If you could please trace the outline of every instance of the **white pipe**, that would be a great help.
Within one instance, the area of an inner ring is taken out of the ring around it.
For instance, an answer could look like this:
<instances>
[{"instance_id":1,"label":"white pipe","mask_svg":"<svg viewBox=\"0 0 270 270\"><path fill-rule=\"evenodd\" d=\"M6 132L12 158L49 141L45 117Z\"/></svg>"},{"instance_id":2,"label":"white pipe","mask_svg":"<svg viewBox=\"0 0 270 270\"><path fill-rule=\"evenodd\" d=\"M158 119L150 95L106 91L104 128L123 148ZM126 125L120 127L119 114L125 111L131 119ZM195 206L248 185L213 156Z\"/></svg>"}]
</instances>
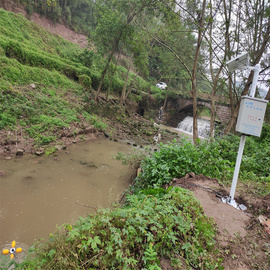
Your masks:
<instances>
[{"instance_id":1,"label":"white pipe","mask_svg":"<svg viewBox=\"0 0 270 270\"><path fill-rule=\"evenodd\" d=\"M254 74L251 88L250 93L250 97L254 97L255 95L257 83L260 70L260 64L256 64L258 65L255 65L254 70Z\"/></svg>"},{"instance_id":2,"label":"white pipe","mask_svg":"<svg viewBox=\"0 0 270 270\"><path fill-rule=\"evenodd\" d=\"M231 189L230 194L229 200L228 201L230 202L234 200L234 198L237 182L238 177L240 168L241 162L242 157L245 143L246 136L242 134L239 146L239 148L236 163L234 173Z\"/></svg>"}]
</instances>

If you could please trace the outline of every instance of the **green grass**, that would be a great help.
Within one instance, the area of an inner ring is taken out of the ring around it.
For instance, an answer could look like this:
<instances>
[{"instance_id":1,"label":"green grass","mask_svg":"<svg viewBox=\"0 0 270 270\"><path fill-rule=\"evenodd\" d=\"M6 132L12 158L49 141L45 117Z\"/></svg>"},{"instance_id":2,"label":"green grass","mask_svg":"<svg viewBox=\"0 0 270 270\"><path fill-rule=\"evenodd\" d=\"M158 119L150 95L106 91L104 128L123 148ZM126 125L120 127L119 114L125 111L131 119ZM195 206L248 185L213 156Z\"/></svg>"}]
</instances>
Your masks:
<instances>
[{"instance_id":1,"label":"green grass","mask_svg":"<svg viewBox=\"0 0 270 270\"><path fill-rule=\"evenodd\" d=\"M43 28L31 22L21 15L10 12L0 9L0 36L14 40L15 40L28 47L34 50L38 50L46 52L52 55L57 55L63 58L72 59L76 58L76 56L82 52L82 49L78 46L61 38L60 36L51 34Z\"/></svg>"},{"instance_id":2,"label":"green grass","mask_svg":"<svg viewBox=\"0 0 270 270\"><path fill-rule=\"evenodd\" d=\"M5 57L14 58L22 64L56 71L63 74L69 78L78 82L80 76L87 76L91 79L93 87L97 88L102 71L106 63L103 57L88 50L84 50L78 46L61 38L60 36L51 34L44 29L27 20L21 15L16 14L0 9L0 56ZM119 94L123 87L126 75L126 69L122 67L117 67L116 72L105 79L103 90L111 89L114 92ZM157 88L152 86L138 76L132 86L142 91L147 91L151 88L153 92L158 92L163 93ZM129 83L131 83L136 76L131 72ZM16 72L13 78L10 74L12 83L16 77ZM81 80L84 87L86 80ZM111 69L115 69L113 63ZM87 83L89 88L89 78ZM7 76L5 80L9 80Z\"/></svg>"},{"instance_id":3,"label":"green grass","mask_svg":"<svg viewBox=\"0 0 270 270\"><path fill-rule=\"evenodd\" d=\"M56 87L54 88L60 87L66 89L74 88L78 88L80 86L73 81L68 79L66 76L61 74L55 70L48 70L44 68L31 67L27 65L23 65L15 59L10 59L6 57L0 57L0 85L5 87L1 87L2 90L6 89L10 86L15 85L28 85L31 83L37 83L46 87Z\"/></svg>"},{"instance_id":4,"label":"green grass","mask_svg":"<svg viewBox=\"0 0 270 270\"><path fill-rule=\"evenodd\" d=\"M35 139L35 143L38 145L48 144L58 139L61 130L81 121L81 114L88 118L89 125L92 125L98 129L105 129L106 125L97 116L86 111L84 101L87 94L92 88L91 71L88 66L90 66L88 60L93 56L78 46L65 40L59 36L51 34L42 28L29 21L22 16L0 9L0 129L13 129L19 126L23 128L26 134ZM94 68L96 75L99 71ZM34 89L29 85L34 84ZM86 55L87 59L82 56Z\"/></svg>"},{"instance_id":5,"label":"green grass","mask_svg":"<svg viewBox=\"0 0 270 270\"><path fill-rule=\"evenodd\" d=\"M0 9L0 129L8 128L13 129L18 125L23 127L30 137L35 138L37 145L47 144L57 139L57 132L73 123L79 122L82 114L87 115L88 122L98 129L105 130L106 126L96 115L90 112L84 104L90 102L92 87L97 89L105 63L104 58L93 52L85 50L74 44L65 40L59 36L51 34L44 29L27 20L23 16ZM126 74L126 69L118 66L114 75L110 73L106 76L102 90L119 95L121 94ZM138 76L132 86L144 91L150 87L148 83ZM131 83L135 75L131 73L130 78ZM30 84L35 84L35 89L30 88ZM111 69L115 68L112 63Z\"/></svg>"}]
</instances>

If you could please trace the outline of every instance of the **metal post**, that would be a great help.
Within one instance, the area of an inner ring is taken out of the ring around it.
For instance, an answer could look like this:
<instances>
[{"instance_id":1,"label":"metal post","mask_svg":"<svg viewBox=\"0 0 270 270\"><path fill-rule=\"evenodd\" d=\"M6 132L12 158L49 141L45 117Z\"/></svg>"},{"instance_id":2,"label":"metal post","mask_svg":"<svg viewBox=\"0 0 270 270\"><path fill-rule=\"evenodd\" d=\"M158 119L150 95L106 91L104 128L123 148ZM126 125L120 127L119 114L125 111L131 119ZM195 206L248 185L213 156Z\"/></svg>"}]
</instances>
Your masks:
<instances>
[{"instance_id":1,"label":"metal post","mask_svg":"<svg viewBox=\"0 0 270 270\"><path fill-rule=\"evenodd\" d=\"M255 96L256 88L257 83L260 70L260 64L256 64L258 65L255 65L254 70L254 74L251 88L250 93L250 97L254 97Z\"/></svg>"},{"instance_id":2,"label":"metal post","mask_svg":"<svg viewBox=\"0 0 270 270\"><path fill-rule=\"evenodd\" d=\"M245 143L246 136L243 134L241 137L238 153L235 167L233 179L231 189L229 198L227 199L227 203L233 206L234 207L239 209L238 205L235 201L234 198L237 182L240 168L241 162L242 157ZM250 97L254 97L255 96L256 88L257 83L260 70L260 64L258 64L251 68L250 69L254 70L254 74L251 88L250 93Z\"/></svg>"},{"instance_id":3,"label":"metal post","mask_svg":"<svg viewBox=\"0 0 270 270\"><path fill-rule=\"evenodd\" d=\"M242 157L245 143L246 136L244 135L241 136L241 138L238 153L235 167L233 179L231 188L230 195L228 199L228 203L237 208L237 204L235 203L234 198L237 182L240 168L241 162Z\"/></svg>"}]
</instances>

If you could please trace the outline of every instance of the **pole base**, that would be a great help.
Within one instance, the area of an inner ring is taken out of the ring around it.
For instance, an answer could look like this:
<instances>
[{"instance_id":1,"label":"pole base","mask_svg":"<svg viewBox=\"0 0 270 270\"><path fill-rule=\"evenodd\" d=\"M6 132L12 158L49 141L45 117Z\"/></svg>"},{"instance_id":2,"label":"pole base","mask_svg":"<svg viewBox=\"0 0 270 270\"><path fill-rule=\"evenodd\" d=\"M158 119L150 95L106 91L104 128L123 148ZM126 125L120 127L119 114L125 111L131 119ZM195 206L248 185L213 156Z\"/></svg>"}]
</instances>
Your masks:
<instances>
[{"instance_id":1,"label":"pole base","mask_svg":"<svg viewBox=\"0 0 270 270\"><path fill-rule=\"evenodd\" d=\"M239 210L240 210L239 206L236 202L235 200L231 200L229 197L227 200L227 204L228 204Z\"/></svg>"},{"instance_id":2,"label":"pole base","mask_svg":"<svg viewBox=\"0 0 270 270\"><path fill-rule=\"evenodd\" d=\"M221 200L223 203L226 203L232 206L238 210L244 211L248 209L247 208L246 206L242 204L238 204L235 200L230 198L231 197L222 197Z\"/></svg>"}]
</instances>

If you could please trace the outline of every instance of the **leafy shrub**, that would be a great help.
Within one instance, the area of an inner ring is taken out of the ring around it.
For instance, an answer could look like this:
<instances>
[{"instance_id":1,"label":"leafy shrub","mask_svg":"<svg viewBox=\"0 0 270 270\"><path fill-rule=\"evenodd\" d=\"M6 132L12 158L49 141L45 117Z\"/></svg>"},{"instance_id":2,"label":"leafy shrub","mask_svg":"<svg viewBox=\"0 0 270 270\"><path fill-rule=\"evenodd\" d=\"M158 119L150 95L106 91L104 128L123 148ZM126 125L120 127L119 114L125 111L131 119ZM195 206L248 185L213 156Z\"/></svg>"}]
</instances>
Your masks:
<instances>
[{"instance_id":1,"label":"leafy shrub","mask_svg":"<svg viewBox=\"0 0 270 270\"><path fill-rule=\"evenodd\" d=\"M117 93L119 94L123 88L124 84L123 78L122 80L116 73L114 76L108 75L109 76L105 76L103 87L103 90L110 89L111 89L112 92Z\"/></svg>"},{"instance_id":2,"label":"leafy shrub","mask_svg":"<svg viewBox=\"0 0 270 270\"><path fill-rule=\"evenodd\" d=\"M78 82L84 87L88 89L91 89L92 87L92 81L90 77L86 75L80 75L79 78Z\"/></svg>"},{"instance_id":3,"label":"leafy shrub","mask_svg":"<svg viewBox=\"0 0 270 270\"><path fill-rule=\"evenodd\" d=\"M39 134L35 137L35 141L37 145L45 145L50 143L56 140L56 136L51 135L47 136Z\"/></svg>"},{"instance_id":4,"label":"leafy shrub","mask_svg":"<svg viewBox=\"0 0 270 270\"><path fill-rule=\"evenodd\" d=\"M159 187L171 182L173 178L178 178L183 177L187 173L193 172L198 175L201 174L222 180L228 180L232 179L239 145L240 138L234 134L223 138L219 138L211 142L206 141L200 142L198 146L193 145L190 141L185 140L164 145L162 143L159 151L154 152L152 156L147 157L143 160L141 165L142 171L138 179L138 186L149 187ZM256 181L260 181L269 182L270 168L264 164L269 164L270 158L270 150L266 141L266 144L259 143L252 137L248 136L240 169L239 178L245 179L248 175ZM266 194L270 191L265 190Z\"/></svg>"},{"instance_id":5,"label":"leafy shrub","mask_svg":"<svg viewBox=\"0 0 270 270\"><path fill-rule=\"evenodd\" d=\"M202 174L209 175L209 166L211 169L211 164L209 164L211 160L211 156L207 158L207 155L211 155L211 152L204 152L187 140L182 140L181 143L176 143L176 142L168 144L162 146L159 151L154 152L152 156L148 157L142 161L142 172L140 177L143 182L143 187L158 187L162 186L171 182L173 178L177 178L185 176L186 173L193 172L196 174ZM217 172L220 172L222 174L221 168L216 167L214 171L212 176L217 176ZM221 166L225 164L220 164ZM214 159L212 162L214 163Z\"/></svg>"},{"instance_id":6,"label":"leafy shrub","mask_svg":"<svg viewBox=\"0 0 270 270\"><path fill-rule=\"evenodd\" d=\"M270 143L270 123L266 123L266 121L263 125L262 132L261 131L261 136L259 137L254 137L254 139L256 142L265 143ZM270 106L269 107L270 109Z\"/></svg>"},{"instance_id":7,"label":"leafy shrub","mask_svg":"<svg viewBox=\"0 0 270 270\"><path fill-rule=\"evenodd\" d=\"M246 141L245 145L241 165L240 176L241 178L241 171L253 172L256 176L270 176L270 167L264 165L269 163L270 152L269 143L269 133L264 133L267 129L267 125L264 125L262 134L266 137L262 138L264 139L251 136L246 137ZM232 135L222 137L217 139L209 145L209 149L213 149L211 151L212 154L216 152L216 160L220 159L227 160L231 163L231 166L235 166L240 140L240 136ZM205 148L206 147L207 143L204 143Z\"/></svg>"},{"instance_id":8,"label":"leafy shrub","mask_svg":"<svg viewBox=\"0 0 270 270\"><path fill-rule=\"evenodd\" d=\"M65 224L65 230L52 235L48 242L38 244L31 250L37 257L32 261L25 261L20 267L35 269L39 268L46 269L130 269L160 269L160 258L166 256L174 260L176 266L186 269L190 267L204 269L221 269L220 264L221 260L216 255L214 236L215 232L212 221L204 215L201 206L189 191L176 187L165 190L151 190L128 196L126 205L122 208L116 207L112 210L106 209L100 210L95 214L82 218L73 226Z\"/></svg>"},{"instance_id":9,"label":"leafy shrub","mask_svg":"<svg viewBox=\"0 0 270 270\"><path fill-rule=\"evenodd\" d=\"M92 81L92 85L94 89L98 89L99 84L101 77L101 73L97 71L94 72L93 71L91 77Z\"/></svg>"},{"instance_id":10,"label":"leafy shrub","mask_svg":"<svg viewBox=\"0 0 270 270\"><path fill-rule=\"evenodd\" d=\"M93 63L94 56L94 52L89 50L90 49L84 49L84 51L80 54L78 58L79 58L80 62L85 66L89 68L91 68L91 67Z\"/></svg>"}]
</instances>

